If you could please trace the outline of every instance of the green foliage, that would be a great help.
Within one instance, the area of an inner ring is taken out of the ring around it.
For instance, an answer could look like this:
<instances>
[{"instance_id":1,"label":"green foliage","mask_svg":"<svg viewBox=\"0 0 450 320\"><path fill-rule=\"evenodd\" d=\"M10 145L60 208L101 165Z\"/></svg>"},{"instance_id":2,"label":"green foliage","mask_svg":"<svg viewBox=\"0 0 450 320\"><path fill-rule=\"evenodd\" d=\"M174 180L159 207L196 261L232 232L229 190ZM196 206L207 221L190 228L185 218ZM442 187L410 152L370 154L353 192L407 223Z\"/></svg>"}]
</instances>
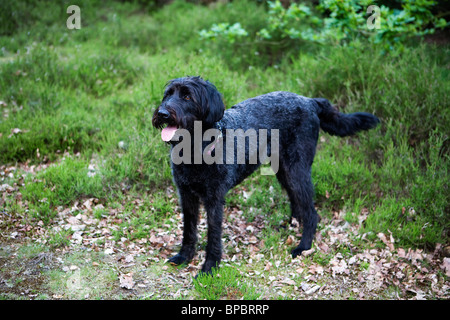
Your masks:
<instances>
[{"instance_id":1,"label":"green foliage","mask_svg":"<svg viewBox=\"0 0 450 320\"><path fill-rule=\"evenodd\" d=\"M403 48L403 42L412 37L435 33L435 29L447 27L450 24L443 18L439 18L431 13L431 8L438 2L430 0L422 0L418 1L412 0L406 0L402 2L402 10L391 9L385 6L381 6L381 25L375 35L371 35L371 40L375 43L381 43L388 50L394 50L396 47Z\"/></svg>"},{"instance_id":2,"label":"green foliage","mask_svg":"<svg viewBox=\"0 0 450 320\"><path fill-rule=\"evenodd\" d=\"M27 10L27 6L25 2L13 1L2 1L2 9L0 12L0 35L9 35L13 34L18 27L23 21L27 21L27 15L29 15L29 11Z\"/></svg>"},{"instance_id":3,"label":"green foliage","mask_svg":"<svg viewBox=\"0 0 450 320\"><path fill-rule=\"evenodd\" d=\"M443 28L448 25L447 21L432 14L431 9L437 2L430 0L417 1L409 0L402 1L402 10L394 9L381 5L373 16L368 16L366 11L369 6L374 4L369 0L364 1L348 0L322 0L316 8L311 8L306 5L293 2L285 9L280 1L267 1L269 9L265 27L256 32L252 36L255 43L271 40L276 42L265 42L269 45L279 45L281 41L292 40L314 42L325 44L336 44L344 42L351 42L361 39L366 39L376 44L380 44L387 50L402 49L405 40L417 36L421 36L432 33L438 28ZM251 35L237 22L232 29L228 23L214 24L210 30L200 30L200 37L206 40L215 39L220 36L225 38L231 44L235 44L237 36L244 38ZM374 26L369 28L369 19ZM374 20L377 16L380 21Z\"/></svg>"},{"instance_id":4,"label":"green foliage","mask_svg":"<svg viewBox=\"0 0 450 320\"><path fill-rule=\"evenodd\" d=\"M236 23L232 25L228 23L221 23L219 24L214 24L210 30L201 30L199 33L200 37L204 39L214 39L220 36L225 37L228 42L232 44L241 37L244 37L248 35L248 32L241 27L240 23Z\"/></svg>"},{"instance_id":5,"label":"green foliage","mask_svg":"<svg viewBox=\"0 0 450 320\"><path fill-rule=\"evenodd\" d=\"M267 39L281 40L285 38L298 39L301 37L299 32L291 25L297 21L311 17L311 10L308 6L292 2L288 9L284 9L280 1L268 1L269 11L268 10L269 16L267 22L267 27L260 30L257 34L260 38ZM317 17L313 22L318 23Z\"/></svg>"}]
</instances>

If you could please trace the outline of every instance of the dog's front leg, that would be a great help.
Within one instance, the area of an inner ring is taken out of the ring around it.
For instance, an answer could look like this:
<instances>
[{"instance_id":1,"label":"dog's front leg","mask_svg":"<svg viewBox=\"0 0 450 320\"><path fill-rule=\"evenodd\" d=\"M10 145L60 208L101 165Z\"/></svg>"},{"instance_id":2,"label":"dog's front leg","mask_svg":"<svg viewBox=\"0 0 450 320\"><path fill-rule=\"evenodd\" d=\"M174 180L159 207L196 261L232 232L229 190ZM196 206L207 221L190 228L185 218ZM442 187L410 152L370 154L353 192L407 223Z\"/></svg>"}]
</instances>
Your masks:
<instances>
[{"instance_id":1,"label":"dog's front leg","mask_svg":"<svg viewBox=\"0 0 450 320\"><path fill-rule=\"evenodd\" d=\"M206 259L203 265L201 272L211 274L213 268L218 266L221 260L222 252L222 242L221 237L222 231L223 205L221 201L208 202L209 201L205 203L205 208L207 212L208 232L208 240L206 250Z\"/></svg>"},{"instance_id":2,"label":"dog's front leg","mask_svg":"<svg viewBox=\"0 0 450 320\"><path fill-rule=\"evenodd\" d=\"M180 200L183 214L184 225L182 245L179 253L173 257L169 259L169 263L176 265L179 265L191 261L195 253L195 248L197 241L197 227L199 212L199 198L191 192L187 190L179 189Z\"/></svg>"}]
</instances>

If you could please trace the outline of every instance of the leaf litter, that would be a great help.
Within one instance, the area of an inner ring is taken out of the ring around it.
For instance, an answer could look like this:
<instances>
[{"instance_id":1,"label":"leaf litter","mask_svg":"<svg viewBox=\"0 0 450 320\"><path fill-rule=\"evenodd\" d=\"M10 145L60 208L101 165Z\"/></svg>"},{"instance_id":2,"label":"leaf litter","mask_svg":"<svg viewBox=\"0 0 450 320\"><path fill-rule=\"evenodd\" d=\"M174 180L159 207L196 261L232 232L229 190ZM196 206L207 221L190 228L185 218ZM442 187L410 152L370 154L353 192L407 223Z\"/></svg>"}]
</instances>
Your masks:
<instances>
[{"instance_id":1,"label":"leaf litter","mask_svg":"<svg viewBox=\"0 0 450 320\"><path fill-rule=\"evenodd\" d=\"M242 211L234 207L226 207L223 228L223 257L221 265L237 269L244 278L256 288L260 299L273 299L277 298L294 299L450 299L450 258L448 254L448 246L437 244L434 251L426 253L423 249L402 248L397 245L391 233L385 234L380 232L376 236L379 241L368 241L368 234L361 234L360 229L368 214L367 208L362 210L357 223L349 223L343 219L344 212L334 212L331 219L322 218L312 248L293 260L289 253L299 241L301 234L295 224L283 229L269 225L266 218L258 214L251 222L246 219ZM49 266L67 273L80 273L79 267L65 263L63 258L56 258L76 251L97 252L103 253L106 262L90 262L89 268L100 269L104 264L118 275L112 285L117 292L130 298L173 299L197 297L193 289L193 278L200 270L205 257L204 249L207 227L205 213L202 209L199 225L199 249L193 260L182 268L168 265L166 261L180 249L182 236L182 217L176 197L172 197L173 212L166 222L155 228L149 229L146 236L136 238L123 236L119 239L114 235L122 228L124 207L111 207L97 198L80 199L71 205L57 208L58 214L47 227L40 221L31 221L1 209L0 236L2 250L17 250L23 244L31 242L48 246L51 236L59 232L70 231L67 245L54 251ZM0 286L1 292L12 292L34 298L30 288L12 288L7 276L2 275ZM17 199L19 185L2 183L0 187L2 205L9 196ZM272 228L284 238L268 247L263 231ZM54 299L72 298L63 289L48 295ZM4 177L16 172L16 168L1 166L0 170ZM138 207L145 205L143 199L129 196L128 200ZM0 255L0 268L5 268L13 262ZM92 294L83 292L82 298L93 298ZM174 191L170 186L167 193L171 198ZM93 214L99 210L106 213L100 216ZM248 194L243 187L239 189L242 195ZM49 292L48 286L41 291ZM17 259L17 254L12 254L13 259ZM129 236L134 230L127 230ZM25 208L27 203L19 203ZM42 278L38 283L43 286Z\"/></svg>"}]
</instances>

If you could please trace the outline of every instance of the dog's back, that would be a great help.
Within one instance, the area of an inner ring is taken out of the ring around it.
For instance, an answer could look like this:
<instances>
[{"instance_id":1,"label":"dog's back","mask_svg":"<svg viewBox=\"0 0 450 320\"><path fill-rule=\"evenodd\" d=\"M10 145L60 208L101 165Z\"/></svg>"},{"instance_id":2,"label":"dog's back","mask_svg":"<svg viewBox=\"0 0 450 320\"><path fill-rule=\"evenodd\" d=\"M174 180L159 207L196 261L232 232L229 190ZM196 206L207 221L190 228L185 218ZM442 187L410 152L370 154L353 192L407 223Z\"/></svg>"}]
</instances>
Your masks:
<instances>
[{"instance_id":1,"label":"dog's back","mask_svg":"<svg viewBox=\"0 0 450 320\"><path fill-rule=\"evenodd\" d=\"M298 127L302 124L311 125L316 115L320 121L320 127L329 134L343 137L355 134L360 131L364 130L368 130L377 126L380 121L377 117L369 113L363 112L358 112L347 114L341 113L331 105L327 99L321 98L309 98L290 92L280 91L276 91L245 100L233 106L225 112L224 125L228 120L233 128L238 124L247 127L242 129L252 128L257 129L263 128L268 129L289 129L293 127ZM310 129L314 130L314 124Z\"/></svg>"},{"instance_id":2,"label":"dog's back","mask_svg":"<svg viewBox=\"0 0 450 320\"><path fill-rule=\"evenodd\" d=\"M282 130L299 126L303 123L316 120L318 125L317 110L314 100L291 92L279 91L275 91L245 100L233 106L225 112L224 116L221 121L226 128L228 124L233 128L239 126L245 130L249 128L257 129L277 129Z\"/></svg>"}]
</instances>

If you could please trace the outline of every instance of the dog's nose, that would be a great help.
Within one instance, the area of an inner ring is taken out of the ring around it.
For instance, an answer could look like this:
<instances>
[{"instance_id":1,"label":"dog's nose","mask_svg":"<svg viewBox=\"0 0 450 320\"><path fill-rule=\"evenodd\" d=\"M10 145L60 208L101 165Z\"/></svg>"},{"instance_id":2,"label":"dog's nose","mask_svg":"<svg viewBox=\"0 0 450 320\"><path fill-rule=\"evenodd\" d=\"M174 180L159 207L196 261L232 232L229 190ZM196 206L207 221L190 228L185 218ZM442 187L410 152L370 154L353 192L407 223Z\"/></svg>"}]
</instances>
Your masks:
<instances>
[{"instance_id":1,"label":"dog's nose","mask_svg":"<svg viewBox=\"0 0 450 320\"><path fill-rule=\"evenodd\" d=\"M159 110L158 111L158 117L159 117L166 120L170 117L170 113L166 110L165 109L161 109Z\"/></svg>"}]
</instances>

